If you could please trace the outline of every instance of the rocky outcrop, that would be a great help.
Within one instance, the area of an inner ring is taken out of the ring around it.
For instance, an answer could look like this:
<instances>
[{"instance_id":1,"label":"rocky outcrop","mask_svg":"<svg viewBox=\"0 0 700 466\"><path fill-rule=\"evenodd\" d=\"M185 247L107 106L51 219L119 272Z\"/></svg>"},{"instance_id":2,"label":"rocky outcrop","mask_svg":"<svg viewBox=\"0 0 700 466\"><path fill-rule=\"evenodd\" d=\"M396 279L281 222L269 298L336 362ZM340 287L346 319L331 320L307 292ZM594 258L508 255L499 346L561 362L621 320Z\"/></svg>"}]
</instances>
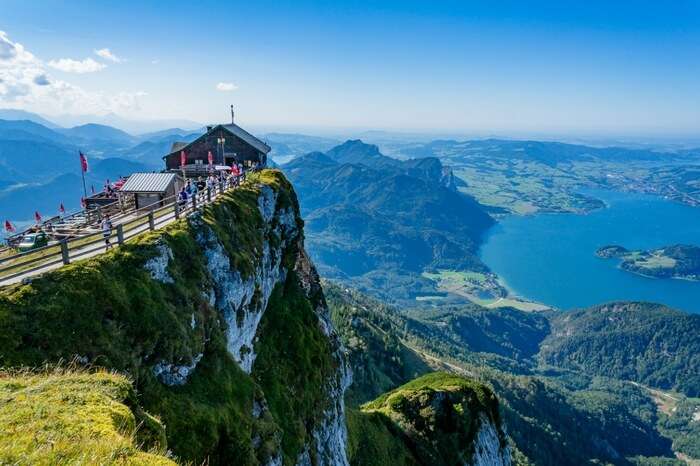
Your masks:
<instances>
[{"instance_id":1,"label":"rocky outcrop","mask_svg":"<svg viewBox=\"0 0 700 466\"><path fill-rule=\"evenodd\" d=\"M420 377L378 398L362 407L361 415L382 420L386 434L395 440L384 439L382 443L401 442L409 459L398 462L400 464L499 466L511 466L512 460L508 440L500 421L497 399L488 387L480 383L447 373L435 372ZM354 431L353 435L364 435Z\"/></svg>"},{"instance_id":2,"label":"rocky outcrop","mask_svg":"<svg viewBox=\"0 0 700 466\"><path fill-rule=\"evenodd\" d=\"M293 269L307 298L313 304L319 326L328 339L338 371L323 388L327 392L328 404L323 413L321 422L313 428L310 441L298 458L298 464L311 464L311 458L315 458L317 464L348 465L346 451L347 432L345 424L343 395L351 380L349 368L345 360L341 344L331 324L328 309L323 298L319 276L304 249L303 232L299 227L298 208L280 202L280 192L267 185L259 184L256 205L262 221L257 232L262 239L258 253L255 257L253 270L246 273L233 264L229 254L213 230L207 226L200 215L191 217L190 221L197 233L196 240L203 250L212 286L208 296L213 297L212 303L226 323L226 342L228 351L244 371L250 375L256 359L255 344L260 323L275 287L285 282L290 271L282 259L293 251L297 254ZM281 454L276 454L270 460L270 464L281 463Z\"/></svg>"},{"instance_id":3,"label":"rocky outcrop","mask_svg":"<svg viewBox=\"0 0 700 466\"><path fill-rule=\"evenodd\" d=\"M499 434L499 426L495 425L491 419L482 413L479 417L480 425L474 440L473 455L471 462L474 466L490 466L497 465L510 466L512 462L511 453L509 446L504 444L503 439L503 433Z\"/></svg>"},{"instance_id":4,"label":"rocky outcrop","mask_svg":"<svg viewBox=\"0 0 700 466\"><path fill-rule=\"evenodd\" d=\"M348 465L346 451L347 430L345 424L343 395L350 381L349 368L345 360L341 344L330 322L329 312L322 294L319 276L304 249L303 232L299 226L298 205L286 205L280 201L281 193L268 185L258 184L257 209L262 221L257 231L262 240L259 244L260 250L254 255L252 271L242 271L233 264L230 255L214 231L205 223L200 215L192 217L190 221L197 233L196 240L204 252L212 287L208 294L214 298L212 303L226 323L226 343L229 353L246 373L251 374L256 359L255 342L258 337L259 326L275 287L285 282L290 271L283 258L293 253L296 257L293 269L308 300L312 303L320 328L329 340L333 358L338 369L337 374L326 381L326 387L321 387L327 394L328 402L320 423L312 428L311 439L298 458L298 464L303 464L315 457L316 464ZM281 454L275 454L270 460L270 465L281 462Z\"/></svg>"},{"instance_id":5,"label":"rocky outcrop","mask_svg":"<svg viewBox=\"0 0 700 466\"><path fill-rule=\"evenodd\" d=\"M173 257L172 250L166 245L162 243L158 243L156 246L157 254L154 256L144 264L144 269L148 271L153 279L164 283L174 283L174 281L167 269L170 261Z\"/></svg>"},{"instance_id":6,"label":"rocky outcrop","mask_svg":"<svg viewBox=\"0 0 700 466\"><path fill-rule=\"evenodd\" d=\"M196 367L199 362L202 358L204 354L200 353L193 358L191 364L182 365L178 365L162 361L156 364L153 368L153 374L164 384L170 386L182 385L186 383L189 375Z\"/></svg>"}]
</instances>

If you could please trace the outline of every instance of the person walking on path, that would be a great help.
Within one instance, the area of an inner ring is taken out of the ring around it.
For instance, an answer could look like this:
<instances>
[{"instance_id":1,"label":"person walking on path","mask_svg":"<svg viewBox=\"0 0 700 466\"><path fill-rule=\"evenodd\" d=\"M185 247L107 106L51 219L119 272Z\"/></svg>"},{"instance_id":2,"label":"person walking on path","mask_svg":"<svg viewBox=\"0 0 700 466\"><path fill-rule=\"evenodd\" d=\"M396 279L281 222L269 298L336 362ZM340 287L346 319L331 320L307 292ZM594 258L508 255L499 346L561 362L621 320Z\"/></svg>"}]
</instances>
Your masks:
<instances>
[{"instance_id":1,"label":"person walking on path","mask_svg":"<svg viewBox=\"0 0 700 466\"><path fill-rule=\"evenodd\" d=\"M101 226L102 231L105 242L106 250L112 249L112 245L110 239L112 232L112 224L109 215L105 215L102 221Z\"/></svg>"}]
</instances>

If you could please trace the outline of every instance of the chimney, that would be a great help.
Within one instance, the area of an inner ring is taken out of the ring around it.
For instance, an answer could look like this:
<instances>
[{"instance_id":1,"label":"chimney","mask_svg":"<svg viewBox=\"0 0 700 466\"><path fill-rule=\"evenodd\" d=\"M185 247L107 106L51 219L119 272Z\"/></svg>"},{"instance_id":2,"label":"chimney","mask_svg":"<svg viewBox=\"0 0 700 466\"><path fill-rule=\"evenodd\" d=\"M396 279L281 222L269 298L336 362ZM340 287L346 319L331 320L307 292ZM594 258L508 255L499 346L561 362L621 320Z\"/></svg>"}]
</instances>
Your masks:
<instances>
[{"instance_id":1,"label":"chimney","mask_svg":"<svg viewBox=\"0 0 700 466\"><path fill-rule=\"evenodd\" d=\"M233 105L230 106L231 110L231 123L233 124L235 123L234 118L234 110Z\"/></svg>"}]
</instances>

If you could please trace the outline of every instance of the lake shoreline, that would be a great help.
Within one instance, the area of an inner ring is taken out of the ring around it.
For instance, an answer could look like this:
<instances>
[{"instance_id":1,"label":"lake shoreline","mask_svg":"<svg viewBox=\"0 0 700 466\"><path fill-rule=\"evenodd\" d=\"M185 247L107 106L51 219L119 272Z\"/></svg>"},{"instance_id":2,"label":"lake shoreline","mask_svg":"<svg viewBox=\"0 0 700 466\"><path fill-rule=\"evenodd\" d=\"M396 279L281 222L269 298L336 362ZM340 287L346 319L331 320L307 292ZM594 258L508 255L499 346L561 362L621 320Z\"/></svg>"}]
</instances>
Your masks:
<instances>
[{"instance_id":1,"label":"lake shoreline","mask_svg":"<svg viewBox=\"0 0 700 466\"><path fill-rule=\"evenodd\" d=\"M600 199L606 206L586 213L543 213L523 215L510 214L501 218L483 237L478 256L497 277L509 294L561 310L580 308L607 302L624 301L643 301L661 303L688 313L700 313L700 282L682 277L668 277L676 280L647 280L654 277L623 269L611 261L601 261L591 253L606 244L625 244L637 249L653 249L665 244L690 244L700 236L700 218L697 214L697 208L648 194L601 190L586 190L585 194Z\"/></svg>"}]
</instances>

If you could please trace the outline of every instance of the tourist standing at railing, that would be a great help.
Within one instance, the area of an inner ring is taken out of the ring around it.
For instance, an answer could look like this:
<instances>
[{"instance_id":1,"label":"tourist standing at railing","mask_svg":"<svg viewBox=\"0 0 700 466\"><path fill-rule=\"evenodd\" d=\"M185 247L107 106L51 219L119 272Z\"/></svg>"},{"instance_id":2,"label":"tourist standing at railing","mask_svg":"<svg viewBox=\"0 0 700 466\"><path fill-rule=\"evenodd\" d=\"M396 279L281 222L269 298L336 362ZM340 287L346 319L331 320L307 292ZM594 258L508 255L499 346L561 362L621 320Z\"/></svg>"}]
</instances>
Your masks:
<instances>
[{"instance_id":1,"label":"tourist standing at railing","mask_svg":"<svg viewBox=\"0 0 700 466\"><path fill-rule=\"evenodd\" d=\"M187 180L185 188L185 190L187 194L187 199L190 200L192 199L194 192L194 190L191 180Z\"/></svg>"},{"instance_id":2,"label":"tourist standing at railing","mask_svg":"<svg viewBox=\"0 0 700 466\"><path fill-rule=\"evenodd\" d=\"M216 180L213 174L210 174L208 178L207 179L207 188L211 194L212 193L215 191Z\"/></svg>"},{"instance_id":3,"label":"tourist standing at railing","mask_svg":"<svg viewBox=\"0 0 700 466\"><path fill-rule=\"evenodd\" d=\"M105 215L102 221L101 226L102 231L105 242L106 249L108 250L112 248L112 245L110 241L111 236L112 232L112 223L110 219L109 215Z\"/></svg>"},{"instance_id":4,"label":"tourist standing at railing","mask_svg":"<svg viewBox=\"0 0 700 466\"><path fill-rule=\"evenodd\" d=\"M179 195L178 196L178 202L181 208L182 207L186 207L188 200L188 194L186 189L187 188L183 186L180 191Z\"/></svg>"},{"instance_id":5,"label":"tourist standing at railing","mask_svg":"<svg viewBox=\"0 0 700 466\"><path fill-rule=\"evenodd\" d=\"M190 195L193 201L194 202L196 202L198 200L194 198L196 198L198 194L198 185L196 181L194 181L190 183L191 190Z\"/></svg>"},{"instance_id":6,"label":"tourist standing at railing","mask_svg":"<svg viewBox=\"0 0 700 466\"><path fill-rule=\"evenodd\" d=\"M194 185L196 190L196 194L198 197L198 201L203 199L204 193L205 184L203 181L201 176L198 176L197 180L193 182Z\"/></svg>"}]
</instances>

